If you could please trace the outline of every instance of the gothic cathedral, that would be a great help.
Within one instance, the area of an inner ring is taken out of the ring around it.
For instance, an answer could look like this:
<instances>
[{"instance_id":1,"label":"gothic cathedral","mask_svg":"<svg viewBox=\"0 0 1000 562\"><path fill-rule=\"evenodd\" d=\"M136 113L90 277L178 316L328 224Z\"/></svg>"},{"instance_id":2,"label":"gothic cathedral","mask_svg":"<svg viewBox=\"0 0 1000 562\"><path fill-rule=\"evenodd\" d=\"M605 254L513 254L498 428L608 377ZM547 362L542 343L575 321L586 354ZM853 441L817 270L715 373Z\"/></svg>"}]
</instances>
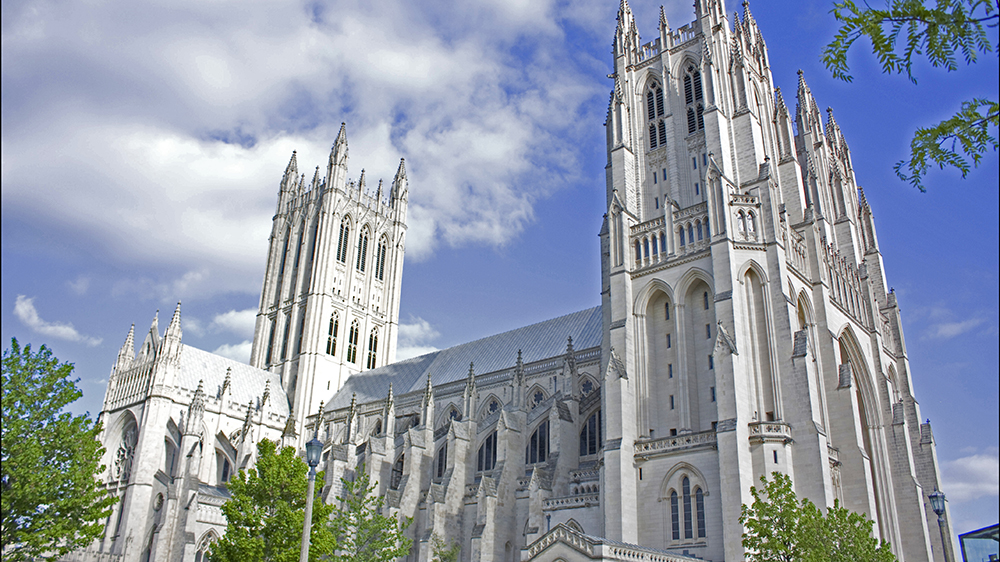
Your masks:
<instances>
[{"instance_id":1,"label":"gothic cathedral","mask_svg":"<svg viewBox=\"0 0 1000 562\"><path fill-rule=\"evenodd\" d=\"M747 6L742 16L727 16L723 0L695 0L695 21L673 30L661 12L657 37L643 44L627 0L621 1L614 41L614 84L607 115L606 213L600 235L602 289L600 306L396 363L395 357L408 195L404 163L388 187L348 179L348 143L342 126L323 175L302 176L294 153L281 181L249 366L182 344L179 305L162 337L156 319L137 349L132 329L113 367L102 411L107 491L121 498L101 540L65 560L202 561L226 528L221 510L231 474L253 465L257 441L268 439L299 448L315 433L325 442L323 498L334 503L341 480L367 470L391 513L412 518L410 561L430 561L435 537L461 545L461 559L475 562L633 560L742 560L740 506L751 502L750 488L775 470L791 477L796 493L822 507L837 502L874 520L874 530L906 562L943 560L946 551L927 497L941 486L933 436L913 395L897 299L887 287L871 209L855 181L848 144L829 109L825 121L801 72L793 110L772 81L765 43Z\"/></svg>"}]
</instances>

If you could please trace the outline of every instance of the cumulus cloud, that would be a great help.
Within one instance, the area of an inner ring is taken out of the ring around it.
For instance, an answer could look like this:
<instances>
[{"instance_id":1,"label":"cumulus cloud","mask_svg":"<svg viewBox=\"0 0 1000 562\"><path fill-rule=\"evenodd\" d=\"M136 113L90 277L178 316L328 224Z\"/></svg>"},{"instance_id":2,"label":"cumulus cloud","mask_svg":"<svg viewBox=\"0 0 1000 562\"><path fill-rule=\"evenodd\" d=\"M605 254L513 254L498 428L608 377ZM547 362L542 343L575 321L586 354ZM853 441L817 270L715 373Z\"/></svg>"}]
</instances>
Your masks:
<instances>
[{"instance_id":1,"label":"cumulus cloud","mask_svg":"<svg viewBox=\"0 0 1000 562\"><path fill-rule=\"evenodd\" d=\"M996 497L1000 492L1000 483L997 478L1000 473L1000 461L996 447L984 452L970 455L942 463L942 474L943 486L946 491L949 500L956 503L965 502L987 497Z\"/></svg>"},{"instance_id":2,"label":"cumulus cloud","mask_svg":"<svg viewBox=\"0 0 1000 562\"><path fill-rule=\"evenodd\" d=\"M225 344L216 348L212 353L243 363L249 363L250 356L252 348L252 341L246 340L237 344Z\"/></svg>"},{"instance_id":3,"label":"cumulus cloud","mask_svg":"<svg viewBox=\"0 0 1000 562\"><path fill-rule=\"evenodd\" d=\"M259 291L260 262L266 250L278 183L292 149L297 149L302 171L318 165L324 173L329 148L341 120L349 123L350 177L391 178L401 157L407 157L410 192L408 258L429 258L439 245L504 245L533 221L535 202L578 179L574 141L594 125L580 118L583 105L607 95L599 65L565 45L562 28L569 22L584 28L606 19L608 7L594 1L570 10L552 0L422 5L398 0L375 4L348 0L332 10L321 4L266 1L253 4L183 1L137 7L122 0L93 4L64 4L39 0L4 10L2 183L5 210L87 234L109 256L190 270L180 279L127 280L129 285L177 296Z\"/></svg>"},{"instance_id":4,"label":"cumulus cloud","mask_svg":"<svg viewBox=\"0 0 1000 562\"><path fill-rule=\"evenodd\" d=\"M246 309L241 311L233 310L214 316L210 326L215 330L220 331L227 331L237 335L248 339L252 339L255 328L257 309Z\"/></svg>"},{"instance_id":5,"label":"cumulus cloud","mask_svg":"<svg viewBox=\"0 0 1000 562\"><path fill-rule=\"evenodd\" d=\"M408 322L399 324L399 333L396 360L399 361L437 351L437 347L428 344L441 335L425 319L411 317Z\"/></svg>"},{"instance_id":6,"label":"cumulus cloud","mask_svg":"<svg viewBox=\"0 0 1000 562\"><path fill-rule=\"evenodd\" d=\"M103 339L84 335L74 328L71 323L49 322L41 319L34 305L34 298L29 298L24 295L18 295L13 310L15 316L26 326L35 332L41 335L63 340L82 343L89 346L98 346Z\"/></svg>"}]
</instances>

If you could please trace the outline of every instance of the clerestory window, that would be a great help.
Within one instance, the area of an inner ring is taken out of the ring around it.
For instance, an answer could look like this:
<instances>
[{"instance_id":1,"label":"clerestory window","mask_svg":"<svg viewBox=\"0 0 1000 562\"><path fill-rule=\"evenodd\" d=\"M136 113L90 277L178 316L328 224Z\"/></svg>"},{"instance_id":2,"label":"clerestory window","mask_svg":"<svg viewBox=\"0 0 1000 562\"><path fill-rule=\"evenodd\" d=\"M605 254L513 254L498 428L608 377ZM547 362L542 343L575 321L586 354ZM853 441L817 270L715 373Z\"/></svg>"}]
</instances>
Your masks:
<instances>
[{"instance_id":1,"label":"clerestory window","mask_svg":"<svg viewBox=\"0 0 1000 562\"><path fill-rule=\"evenodd\" d=\"M593 455L597 453L602 443L601 409L590 415L584 423L580 433L580 456Z\"/></svg>"},{"instance_id":2,"label":"clerestory window","mask_svg":"<svg viewBox=\"0 0 1000 562\"><path fill-rule=\"evenodd\" d=\"M477 462L477 472L483 472L492 470L496 464L497 452L497 432L493 431L486 439L480 447L478 451Z\"/></svg>"},{"instance_id":3,"label":"clerestory window","mask_svg":"<svg viewBox=\"0 0 1000 562\"><path fill-rule=\"evenodd\" d=\"M548 421L544 420L532 434L526 447L526 464L532 464L546 461L548 450Z\"/></svg>"}]
</instances>

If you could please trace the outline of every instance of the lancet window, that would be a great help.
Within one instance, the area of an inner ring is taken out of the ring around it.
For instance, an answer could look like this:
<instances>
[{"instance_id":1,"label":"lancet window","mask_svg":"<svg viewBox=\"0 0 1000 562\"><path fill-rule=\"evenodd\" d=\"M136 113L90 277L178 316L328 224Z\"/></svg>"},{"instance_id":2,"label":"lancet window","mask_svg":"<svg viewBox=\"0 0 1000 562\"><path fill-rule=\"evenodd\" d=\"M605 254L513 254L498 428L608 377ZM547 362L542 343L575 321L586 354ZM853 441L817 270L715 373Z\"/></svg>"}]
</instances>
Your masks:
<instances>
[{"instance_id":1,"label":"lancet window","mask_svg":"<svg viewBox=\"0 0 1000 562\"><path fill-rule=\"evenodd\" d=\"M549 447L548 439L549 435L548 430L548 420L544 420L532 434L526 447L526 464L532 464L546 461Z\"/></svg>"},{"instance_id":2,"label":"lancet window","mask_svg":"<svg viewBox=\"0 0 1000 562\"><path fill-rule=\"evenodd\" d=\"M384 274L385 262L387 251L387 245L388 247L387 239L383 236L378 245L376 258L377 262L376 269L376 276L379 281L384 280Z\"/></svg>"},{"instance_id":3,"label":"lancet window","mask_svg":"<svg viewBox=\"0 0 1000 562\"><path fill-rule=\"evenodd\" d=\"M402 479L405 456L405 453L397 459L392 468L390 478L390 488L394 490L398 490Z\"/></svg>"},{"instance_id":4,"label":"lancet window","mask_svg":"<svg viewBox=\"0 0 1000 562\"><path fill-rule=\"evenodd\" d=\"M666 145L666 128L664 118L664 101L662 85L655 81L651 81L646 91L647 117L649 125L649 146L650 150Z\"/></svg>"},{"instance_id":5,"label":"lancet window","mask_svg":"<svg viewBox=\"0 0 1000 562\"><path fill-rule=\"evenodd\" d=\"M683 78L688 130L688 134L692 134L699 130L704 130L704 105L702 83L700 71L696 68L694 64L688 66Z\"/></svg>"},{"instance_id":6,"label":"lancet window","mask_svg":"<svg viewBox=\"0 0 1000 562\"><path fill-rule=\"evenodd\" d=\"M356 269L361 272L364 273L366 269L366 262L368 242L368 232L363 232L358 241Z\"/></svg>"},{"instance_id":7,"label":"lancet window","mask_svg":"<svg viewBox=\"0 0 1000 562\"><path fill-rule=\"evenodd\" d=\"M438 449L436 462L435 473L437 479L442 479L446 471L447 461L447 442L446 442Z\"/></svg>"},{"instance_id":8,"label":"lancet window","mask_svg":"<svg viewBox=\"0 0 1000 562\"><path fill-rule=\"evenodd\" d=\"M376 364L377 349L378 343L378 334L377 329L373 329L370 334L368 345L368 354L366 367L369 369L375 368Z\"/></svg>"},{"instance_id":9,"label":"lancet window","mask_svg":"<svg viewBox=\"0 0 1000 562\"><path fill-rule=\"evenodd\" d=\"M478 451L477 462L477 472L489 471L493 469L496 463L497 453L497 432L493 431L486 439L480 447Z\"/></svg>"},{"instance_id":10,"label":"lancet window","mask_svg":"<svg viewBox=\"0 0 1000 562\"><path fill-rule=\"evenodd\" d=\"M674 541L699 539L705 538L707 534L704 492L701 486L697 482L693 483L687 474L682 474L679 482L680 491L676 488L671 489L669 495L670 525L670 538Z\"/></svg>"},{"instance_id":11,"label":"lancet window","mask_svg":"<svg viewBox=\"0 0 1000 562\"><path fill-rule=\"evenodd\" d=\"M580 456L593 455L597 453L602 443L602 433L601 410L598 410L590 415L584 423L580 435Z\"/></svg>"},{"instance_id":12,"label":"lancet window","mask_svg":"<svg viewBox=\"0 0 1000 562\"><path fill-rule=\"evenodd\" d=\"M347 253L350 234L350 227L347 219L345 218L340 225L337 251L336 256L337 262L346 263Z\"/></svg>"},{"instance_id":13,"label":"lancet window","mask_svg":"<svg viewBox=\"0 0 1000 562\"><path fill-rule=\"evenodd\" d=\"M357 348L359 336L359 331L360 331L358 322L355 320L350 327L347 351L347 360L352 363L357 363Z\"/></svg>"},{"instance_id":14,"label":"lancet window","mask_svg":"<svg viewBox=\"0 0 1000 562\"><path fill-rule=\"evenodd\" d=\"M333 313L330 318L328 330L328 339L326 353L330 355L335 355L339 328L339 316L335 313Z\"/></svg>"}]
</instances>

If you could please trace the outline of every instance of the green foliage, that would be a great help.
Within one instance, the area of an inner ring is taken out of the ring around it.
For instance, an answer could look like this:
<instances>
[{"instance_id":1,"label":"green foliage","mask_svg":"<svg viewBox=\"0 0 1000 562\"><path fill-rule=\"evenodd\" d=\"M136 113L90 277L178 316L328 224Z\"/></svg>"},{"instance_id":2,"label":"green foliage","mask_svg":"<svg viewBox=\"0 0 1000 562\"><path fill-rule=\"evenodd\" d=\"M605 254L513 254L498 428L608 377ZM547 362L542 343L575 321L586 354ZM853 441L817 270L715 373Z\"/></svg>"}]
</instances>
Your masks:
<instances>
[{"instance_id":1,"label":"green foliage","mask_svg":"<svg viewBox=\"0 0 1000 562\"><path fill-rule=\"evenodd\" d=\"M834 77L850 82L852 78L847 60L847 52L858 39L866 36L871 42L873 51L885 74L905 74L914 83L918 82L913 73L914 56L924 56L933 66L952 71L959 69L959 56L966 65L975 64L979 55L994 52L985 27L995 27L1000 19L1000 7L991 0L936 0L934 7L925 6L924 0L889 0L886 9L881 10L858 6L853 0L835 2L832 12L841 26L832 42L825 48L822 60ZM988 128L1000 126L1000 108L996 102L983 98L962 102L960 110L954 116L931 127L918 129L911 142L911 159L895 164L896 175L924 192L923 178L932 163L941 168L954 167L960 170L964 179L972 167L977 167L987 149L998 150L998 141Z\"/></svg>"},{"instance_id":2,"label":"green foliage","mask_svg":"<svg viewBox=\"0 0 1000 562\"><path fill-rule=\"evenodd\" d=\"M278 453L275 442L264 440L257 444L258 457L254 468L238 472L228 484L233 497L221 507L227 520L225 535L212 547L210 558L213 562L297 562L299 557L306 499L308 465L295 454L294 448L286 447ZM315 492L312 515L310 561L320 560L324 556L332 554L336 544L334 535L325 523L333 509L320 499L321 484ZM317 475L317 482L323 483L322 472Z\"/></svg>"},{"instance_id":3,"label":"green foliage","mask_svg":"<svg viewBox=\"0 0 1000 562\"><path fill-rule=\"evenodd\" d=\"M385 515L385 498L374 494L375 488L362 464L353 480L341 479L343 488L339 499L341 504L335 512L331 525L337 537L339 555L331 559L340 562L389 562L409 554L413 541L405 536L404 531L413 520L400 521L395 517Z\"/></svg>"},{"instance_id":4,"label":"green foliage","mask_svg":"<svg viewBox=\"0 0 1000 562\"><path fill-rule=\"evenodd\" d=\"M807 499L797 500L788 476L774 471L771 482L762 476L763 490L752 487L750 491L754 501L750 506L742 505L740 522L744 527L742 544L746 550L746 561L751 562L895 562L887 541L880 542L872 536L873 522L864 516L851 512L835 503L825 517L817 507Z\"/></svg>"},{"instance_id":5,"label":"green foliage","mask_svg":"<svg viewBox=\"0 0 1000 562\"><path fill-rule=\"evenodd\" d=\"M21 348L17 340L12 338L11 348L3 352L0 439L2 479L2 544L3 560L19 561L61 556L85 546L100 535L116 499L105 493L96 476L105 468L98 464L104 452L98 440L101 427L86 415L74 416L62 409L82 395L71 376L73 364L59 362L44 344L33 354L30 345Z\"/></svg>"},{"instance_id":6,"label":"green foliage","mask_svg":"<svg viewBox=\"0 0 1000 562\"><path fill-rule=\"evenodd\" d=\"M448 543L442 539L439 535L435 534L432 537L432 562L458 562L461 549L461 545L455 542Z\"/></svg>"}]
</instances>

